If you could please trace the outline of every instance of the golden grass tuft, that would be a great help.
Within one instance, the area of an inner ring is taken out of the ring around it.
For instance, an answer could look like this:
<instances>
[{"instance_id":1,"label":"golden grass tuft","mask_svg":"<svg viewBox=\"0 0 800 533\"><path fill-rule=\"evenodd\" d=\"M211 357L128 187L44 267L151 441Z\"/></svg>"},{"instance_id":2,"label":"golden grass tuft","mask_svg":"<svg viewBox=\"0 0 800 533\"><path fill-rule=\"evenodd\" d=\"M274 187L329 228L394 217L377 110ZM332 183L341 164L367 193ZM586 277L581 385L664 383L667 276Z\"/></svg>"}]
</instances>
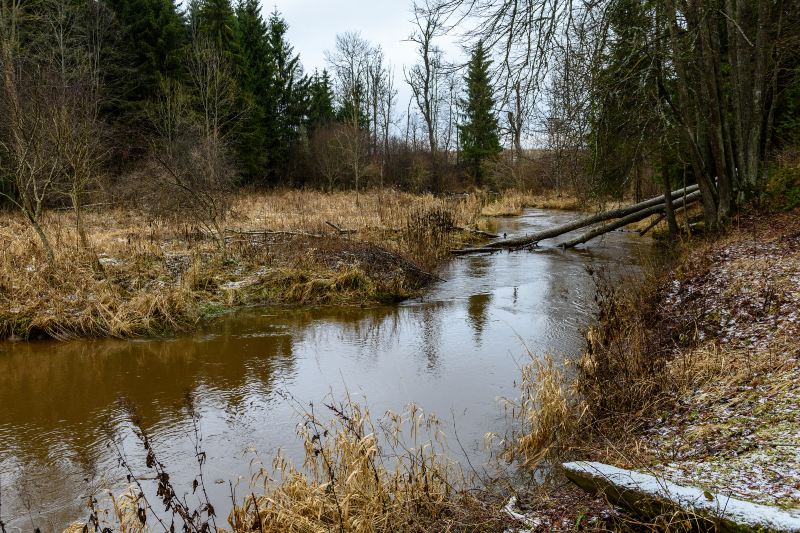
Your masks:
<instances>
[{"instance_id":1,"label":"golden grass tuft","mask_svg":"<svg viewBox=\"0 0 800 533\"><path fill-rule=\"evenodd\" d=\"M509 190L491 201L482 209L481 214L489 217L512 216L520 215L527 208L553 209L564 210L582 210L586 205L576 197L568 194L563 195L554 193L546 194L538 194L517 190Z\"/></svg>"},{"instance_id":2,"label":"golden grass tuft","mask_svg":"<svg viewBox=\"0 0 800 533\"><path fill-rule=\"evenodd\" d=\"M228 520L235 532L263 531L268 532L319 532L335 530L351 532L424 531L436 524L443 524L459 515L458 501L466 484L459 467L446 456L438 421L412 404L403 415L390 413L378 423L374 422L368 410L349 400L340 406L328 406L331 418L324 420L312 412L306 414L299 433L305 444L305 461L302 468L295 468L280 454L274 458L272 473L263 470L255 477L263 486L263 494L246 498L245 503L235 509Z\"/></svg>"}]
</instances>

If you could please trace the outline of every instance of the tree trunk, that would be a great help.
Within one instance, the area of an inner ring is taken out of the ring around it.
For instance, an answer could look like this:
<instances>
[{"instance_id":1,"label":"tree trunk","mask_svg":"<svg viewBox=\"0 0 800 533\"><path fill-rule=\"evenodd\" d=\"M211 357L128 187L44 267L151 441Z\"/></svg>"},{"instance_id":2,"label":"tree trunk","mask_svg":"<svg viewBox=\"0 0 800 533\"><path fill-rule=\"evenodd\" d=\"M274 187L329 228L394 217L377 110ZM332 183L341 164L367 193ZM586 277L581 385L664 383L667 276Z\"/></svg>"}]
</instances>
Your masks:
<instances>
[{"instance_id":1,"label":"tree trunk","mask_svg":"<svg viewBox=\"0 0 800 533\"><path fill-rule=\"evenodd\" d=\"M28 216L28 220L36 232L42 244L49 266L54 267L55 265L55 260L54 251L50 242L49 239L38 221L35 217Z\"/></svg>"},{"instance_id":2,"label":"tree trunk","mask_svg":"<svg viewBox=\"0 0 800 533\"><path fill-rule=\"evenodd\" d=\"M663 211L668 204L673 209L676 207L683 207L701 199L701 193L697 191L682 197L680 197L672 202L668 202L664 205L657 205L626 216L609 224L604 225L594 229L580 236L565 242L560 245L563 249L568 249L587 242L597 237L625 226L642 220Z\"/></svg>"},{"instance_id":3,"label":"tree trunk","mask_svg":"<svg viewBox=\"0 0 800 533\"><path fill-rule=\"evenodd\" d=\"M455 250L451 253L462 255L473 253L492 252L504 249L512 249L528 247L546 239L553 238L572 231L588 226L613 219L621 218L655 208L650 214L658 212L664 208L664 196L658 197L630 206L600 213L532 234L521 237L494 242L478 247ZM674 201L679 201L686 195L698 194L698 185L693 185L684 189L674 191L671 196Z\"/></svg>"},{"instance_id":4,"label":"tree trunk","mask_svg":"<svg viewBox=\"0 0 800 533\"><path fill-rule=\"evenodd\" d=\"M666 156L662 153L662 166L661 170L662 180L662 189L664 194L665 210L665 215L668 222L669 234L671 239L677 237L678 229L674 208L670 200L671 196L671 181L668 168Z\"/></svg>"}]
</instances>

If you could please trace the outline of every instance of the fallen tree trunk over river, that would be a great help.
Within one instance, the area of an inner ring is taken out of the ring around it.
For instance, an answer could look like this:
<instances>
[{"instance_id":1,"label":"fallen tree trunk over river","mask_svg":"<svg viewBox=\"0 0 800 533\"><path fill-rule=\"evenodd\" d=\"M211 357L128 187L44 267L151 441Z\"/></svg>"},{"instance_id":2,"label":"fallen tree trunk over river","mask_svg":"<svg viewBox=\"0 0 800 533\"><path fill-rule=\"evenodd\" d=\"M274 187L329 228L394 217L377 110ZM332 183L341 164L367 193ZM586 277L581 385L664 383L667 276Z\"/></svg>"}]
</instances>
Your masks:
<instances>
[{"instance_id":1,"label":"fallen tree trunk over river","mask_svg":"<svg viewBox=\"0 0 800 533\"><path fill-rule=\"evenodd\" d=\"M608 220L619 219L619 221L604 226L586 234L582 238L599 231L596 235L591 236L580 242L585 242L594 237L659 213L665 208L664 195L630 206L603 212L529 235L515 238L496 241L477 247L466 248L452 251L453 254L462 255L477 253L489 253L505 249L511 250L525 248L535 245L540 241L554 237ZM674 207L681 207L700 200L699 186L694 185L672 192L671 197ZM576 242L567 248L581 243Z\"/></svg>"},{"instance_id":2,"label":"fallen tree trunk over river","mask_svg":"<svg viewBox=\"0 0 800 533\"><path fill-rule=\"evenodd\" d=\"M657 205L626 216L609 224L604 225L594 229L580 236L563 243L560 246L566 249L585 243L594 238L633 223L643 220L664 210L665 205ZM701 200L701 194L699 190L673 201L673 207L676 209L697 201Z\"/></svg>"}]
</instances>

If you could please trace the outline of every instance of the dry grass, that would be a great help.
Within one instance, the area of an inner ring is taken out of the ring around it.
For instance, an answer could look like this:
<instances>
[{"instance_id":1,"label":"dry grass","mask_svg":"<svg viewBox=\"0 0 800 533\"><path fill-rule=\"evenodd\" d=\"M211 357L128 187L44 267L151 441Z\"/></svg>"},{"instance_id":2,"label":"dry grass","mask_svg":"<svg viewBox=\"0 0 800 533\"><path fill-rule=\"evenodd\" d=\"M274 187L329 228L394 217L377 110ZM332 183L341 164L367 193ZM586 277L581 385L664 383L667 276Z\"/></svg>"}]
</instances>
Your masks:
<instances>
[{"instance_id":1,"label":"dry grass","mask_svg":"<svg viewBox=\"0 0 800 533\"><path fill-rule=\"evenodd\" d=\"M800 227L796 213L742 217L728 234L705 242L696 240L680 254L673 269L654 271L639 283L599 284L599 324L588 331L588 348L574 373L565 372L548 360L534 364L523 371L522 400L517 414L522 417L522 435L516 438L512 452L534 467L544 459L554 462L573 457L588 458L625 467L659 473L670 480L745 499L792 508L800 507L800 488L791 481L800 464L798 448L800 367L796 339L800 332ZM657 530L682 531L691 526L676 515L664 515L649 526Z\"/></svg>"},{"instance_id":2,"label":"dry grass","mask_svg":"<svg viewBox=\"0 0 800 533\"><path fill-rule=\"evenodd\" d=\"M512 189L489 202L482 210L482 215L491 217L520 215L525 208L557 209L562 210L583 210L586 206L581 200L574 196L566 194L562 195L554 193L546 194L537 194Z\"/></svg>"},{"instance_id":3,"label":"dry grass","mask_svg":"<svg viewBox=\"0 0 800 533\"><path fill-rule=\"evenodd\" d=\"M56 267L49 267L34 231L14 212L0 213L0 338L151 335L193 327L200 319L226 308L257 303L360 304L402 299L418 291L433 278L428 273L436 268L452 249L474 240L475 236L459 229L477 223L485 199L479 194L455 200L387 191L326 194L312 191L280 191L269 193L240 193L225 226L229 228L227 258L223 262L211 238L195 227L157 220L133 209L98 209L85 213L84 220L92 251L80 250L71 211L46 212L44 226L56 250ZM347 232L339 234L328 222Z\"/></svg>"},{"instance_id":4,"label":"dry grass","mask_svg":"<svg viewBox=\"0 0 800 533\"><path fill-rule=\"evenodd\" d=\"M307 414L299 433L305 444L305 461L302 468L293 467L279 455L274 459L271 472L264 469L255 478L263 487L261 496L252 496L234 510L229 520L234 532L317 532L334 531L359 532L417 531L493 531L503 523L500 513L468 493L466 489L472 485L465 477L459 465L448 458L438 420L411 404L404 414L388 413L376 423L366 409L348 399L344 404L327 406L329 418L324 419L311 412Z\"/></svg>"},{"instance_id":5,"label":"dry grass","mask_svg":"<svg viewBox=\"0 0 800 533\"><path fill-rule=\"evenodd\" d=\"M504 451L507 460L521 463L525 467L532 470L538 468L545 459L555 462L562 458L568 450L568 444L573 438L581 423L581 414L584 410L582 403L573 392L569 390L569 381L563 368L556 365L552 356L548 355L543 358L539 358L529 353L532 361L521 369L520 397L506 404L507 412L514 423L514 432Z\"/></svg>"},{"instance_id":6,"label":"dry grass","mask_svg":"<svg viewBox=\"0 0 800 533\"><path fill-rule=\"evenodd\" d=\"M230 530L219 527L218 531L276 533L310 533L335 531L353 533L408 531L501 531L514 522L500 508L481 497L458 464L449 459L438 420L412 404L401 414L389 412L375 420L367 409L348 398L341 404L326 404L323 414L305 410L298 434L304 443L305 459L301 466L292 465L280 452L273 458L270 466L262 466L253 477L250 489L237 501L227 520ZM158 529L158 524L151 528L152 517L158 515L168 524L170 508L163 514L142 496L140 484L134 482L133 486L117 498L111 496L92 504L89 527L97 523L99 530L127 533L144 533ZM84 531L85 523L74 523L64 533ZM146 515L152 516L150 521L140 519Z\"/></svg>"}]
</instances>

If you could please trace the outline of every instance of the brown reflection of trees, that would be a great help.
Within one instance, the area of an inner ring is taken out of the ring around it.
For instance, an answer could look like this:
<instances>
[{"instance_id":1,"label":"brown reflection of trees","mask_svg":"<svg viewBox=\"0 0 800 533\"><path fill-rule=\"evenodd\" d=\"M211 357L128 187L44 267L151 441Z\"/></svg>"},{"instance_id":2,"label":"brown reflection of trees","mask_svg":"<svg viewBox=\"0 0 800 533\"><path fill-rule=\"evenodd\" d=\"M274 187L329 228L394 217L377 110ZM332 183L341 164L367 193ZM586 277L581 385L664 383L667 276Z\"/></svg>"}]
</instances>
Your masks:
<instances>
[{"instance_id":1,"label":"brown reflection of trees","mask_svg":"<svg viewBox=\"0 0 800 533\"><path fill-rule=\"evenodd\" d=\"M312 333L311 325L322 322L335 325L345 335L382 337L398 328L397 308L382 307L368 310L354 308L307 310L255 310L227 317L211 324L206 332L169 339L124 341L112 340L0 344L0 434L9 440L0 447L0 458L12 450L23 453L27 458L47 457L55 446L79 456L92 451L94 443L104 438L102 424L117 415L116 404L121 397L135 405L146 426L174 425L186 417L183 407L186 391L206 390L233 412L241 408L247 393L271 394L276 381L293 371L296 342ZM85 457L87 464L95 458Z\"/></svg>"},{"instance_id":2,"label":"brown reflection of trees","mask_svg":"<svg viewBox=\"0 0 800 533\"><path fill-rule=\"evenodd\" d=\"M469 258L465 272L471 278L476 279L485 278L492 264L492 260L486 256L475 256Z\"/></svg>"},{"instance_id":3,"label":"brown reflection of trees","mask_svg":"<svg viewBox=\"0 0 800 533\"><path fill-rule=\"evenodd\" d=\"M124 398L135 406L146 427L173 428L178 435L186 424L185 393L193 390L200 401L208 400L231 412L242 411L255 394L269 396L283 379L294 372L297 342L315 334L318 324L325 323L334 334L369 339L367 353L403 326L396 306L372 309L344 308L340 309L254 310L226 317L208 325L206 332L160 340L100 340L19 344L0 343L0 463L10 459L20 468L11 474L13 483L10 509L22 512L25 489L19 482L25 481L42 500L30 503L34 507L45 509L53 506L52 499L67 495L80 486L84 477L93 479L98 469L108 467L107 433L103 426L107 423L115 433L124 425L118 400ZM39 483L48 483L49 491L40 490ZM71 515L58 518L69 521Z\"/></svg>"},{"instance_id":4,"label":"brown reflection of trees","mask_svg":"<svg viewBox=\"0 0 800 533\"><path fill-rule=\"evenodd\" d=\"M118 399L125 398L137 406L146 425L171 422L185 417L181 410L185 392L204 385L226 391L225 400L233 407L242 400L246 384L256 378L269 389L275 368L284 368L292 361L292 337L285 334L258 336L239 343L229 335L196 336L169 340L151 341L82 341L78 342L17 345L0 354L0 426L27 428L13 436L15 442L8 444L29 455L47 454L56 439L68 449L82 450L101 437L101 425L113 412ZM39 438L47 433L48 439Z\"/></svg>"},{"instance_id":5,"label":"brown reflection of trees","mask_svg":"<svg viewBox=\"0 0 800 533\"><path fill-rule=\"evenodd\" d=\"M473 329L476 343L480 343L482 335L488 319L488 311L492 298L491 294L476 294L469 297L467 306L468 320Z\"/></svg>"}]
</instances>

